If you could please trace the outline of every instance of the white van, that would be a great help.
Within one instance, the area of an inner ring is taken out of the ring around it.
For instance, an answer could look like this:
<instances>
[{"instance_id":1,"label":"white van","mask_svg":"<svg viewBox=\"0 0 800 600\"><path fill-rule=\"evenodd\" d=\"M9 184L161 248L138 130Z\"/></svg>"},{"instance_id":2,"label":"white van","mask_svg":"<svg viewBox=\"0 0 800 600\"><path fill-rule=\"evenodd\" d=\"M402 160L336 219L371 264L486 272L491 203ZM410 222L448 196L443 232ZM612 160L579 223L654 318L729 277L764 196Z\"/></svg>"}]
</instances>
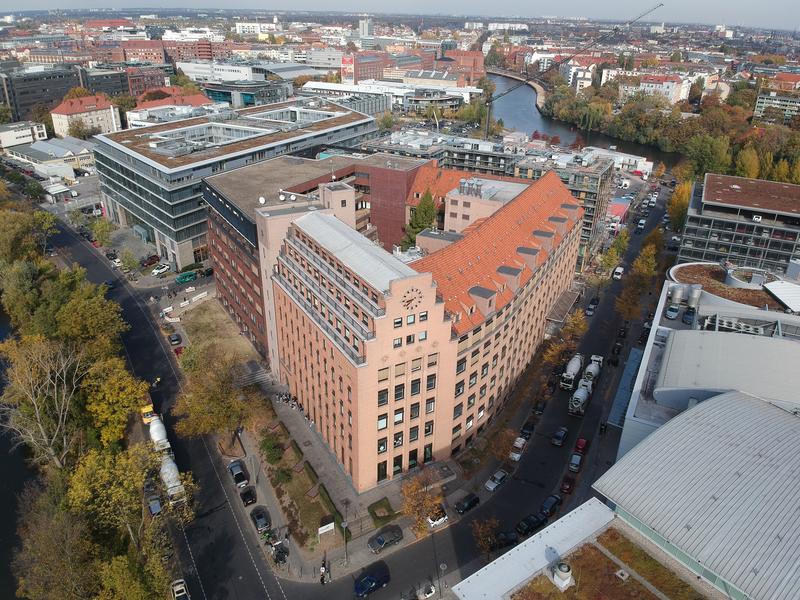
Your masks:
<instances>
[{"instance_id":1,"label":"white van","mask_svg":"<svg viewBox=\"0 0 800 600\"><path fill-rule=\"evenodd\" d=\"M637 224L636 229L637 232L640 232L644 230L646 223L645 219L640 219Z\"/></svg>"},{"instance_id":2,"label":"white van","mask_svg":"<svg viewBox=\"0 0 800 600\"><path fill-rule=\"evenodd\" d=\"M615 280L621 280L624 272L624 268L622 266L618 266L613 272L612 278Z\"/></svg>"}]
</instances>

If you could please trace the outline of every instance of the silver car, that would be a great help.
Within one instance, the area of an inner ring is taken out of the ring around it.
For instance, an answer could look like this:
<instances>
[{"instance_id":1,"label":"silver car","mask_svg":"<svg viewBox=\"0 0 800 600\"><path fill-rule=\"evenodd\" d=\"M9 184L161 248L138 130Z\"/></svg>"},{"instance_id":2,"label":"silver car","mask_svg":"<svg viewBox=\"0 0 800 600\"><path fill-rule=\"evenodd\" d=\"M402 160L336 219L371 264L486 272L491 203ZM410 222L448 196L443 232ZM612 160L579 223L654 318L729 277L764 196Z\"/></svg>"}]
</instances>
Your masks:
<instances>
[{"instance_id":1,"label":"silver car","mask_svg":"<svg viewBox=\"0 0 800 600\"><path fill-rule=\"evenodd\" d=\"M508 477L508 473L502 469L499 469L493 474L485 484L485 489L491 492L495 491Z\"/></svg>"}]
</instances>

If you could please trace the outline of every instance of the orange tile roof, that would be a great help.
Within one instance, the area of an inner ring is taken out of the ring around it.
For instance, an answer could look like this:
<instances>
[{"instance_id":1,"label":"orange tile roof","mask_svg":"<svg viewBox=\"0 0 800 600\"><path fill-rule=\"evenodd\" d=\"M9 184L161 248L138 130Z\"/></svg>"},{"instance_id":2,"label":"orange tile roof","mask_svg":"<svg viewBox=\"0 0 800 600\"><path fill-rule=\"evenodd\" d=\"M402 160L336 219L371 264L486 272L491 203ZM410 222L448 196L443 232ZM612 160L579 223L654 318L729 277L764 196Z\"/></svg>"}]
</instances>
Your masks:
<instances>
[{"instance_id":1,"label":"orange tile roof","mask_svg":"<svg viewBox=\"0 0 800 600\"><path fill-rule=\"evenodd\" d=\"M556 248L564 236L557 231L557 224L550 221L551 217L566 218L566 233L581 222L583 210L555 172L551 171L535 182L531 182L527 189L487 218L476 221L463 232L463 238L425 257L410 264L415 271L431 273L447 310L456 316L453 326L455 335L462 335L482 323L487 316L480 311L470 293L472 287L479 286L495 292L493 310L499 310L512 301L515 292L506 283L505 277L497 271L504 266L522 270L519 276L520 289L534 274L518 248L537 248L535 267L539 266L547 259L548 251L532 233L536 231L552 231L552 247Z\"/></svg>"},{"instance_id":2,"label":"orange tile roof","mask_svg":"<svg viewBox=\"0 0 800 600\"><path fill-rule=\"evenodd\" d=\"M84 97L65 100L51 111L51 114L71 115L103 110L110 108L112 104L104 95L93 95Z\"/></svg>"},{"instance_id":3,"label":"orange tile roof","mask_svg":"<svg viewBox=\"0 0 800 600\"><path fill-rule=\"evenodd\" d=\"M421 197L426 191L430 191L437 206L441 205L442 199L448 192L458 187L461 179L479 178L480 179L505 181L528 184L530 180L501 176L449 169L444 169L438 166L437 161L431 161L418 169L406 199L406 205L411 206L417 206ZM420 198L416 198L418 193Z\"/></svg>"},{"instance_id":4,"label":"orange tile roof","mask_svg":"<svg viewBox=\"0 0 800 600\"><path fill-rule=\"evenodd\" d=\"M190 106L197 107L212 104L214 102L201 93L185 95L181 93L167 96L169 97L154 100L137 102L136 109L143 109L154 108L162 106Z\"/></svg>"}]
</instances>

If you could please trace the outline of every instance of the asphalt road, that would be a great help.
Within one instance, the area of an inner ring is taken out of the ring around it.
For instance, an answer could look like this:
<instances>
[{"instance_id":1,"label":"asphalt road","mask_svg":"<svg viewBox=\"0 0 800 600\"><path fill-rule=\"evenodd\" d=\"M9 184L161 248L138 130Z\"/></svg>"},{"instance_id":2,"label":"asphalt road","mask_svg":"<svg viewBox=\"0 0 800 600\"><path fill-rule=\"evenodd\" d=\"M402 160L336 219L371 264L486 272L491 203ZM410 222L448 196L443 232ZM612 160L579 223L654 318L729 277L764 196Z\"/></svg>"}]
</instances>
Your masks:
<instances>
[{"instance_id":1,"label":"asphalt road","mask_svg":"<svg viewBox=\"0 0 800 600\"><path fill-rule=\"evenodd\" d=\"M252 526L229 479L225 466L205 440L180 439L171 432L174 421L168 413L179 387L170 349L158 332L141 301L121 279L111 295L120 303L130 329L122 338L134 375L148 381L161 377L161 384L154 394L155 407L164 414L179 469L192 471L199 484L197 519L184 530L175 532L183 575L189 583L192 598L210 600L265 598L272 600L319 598L352 598L354 576L344 577L324 586L278 580L265 561ZM599 425L607 416L614 386L631 344L635 342L639 332L631 330L618 368L606 366L599 385L583 419L567 415L568 392L559 390L545 410L514 475L491 499L451 526L386 556L382 563L391 571L391 585L370 597L376 600L396 598L429 580L441 589L440 579L461 566L460 579L481 566L469 525L473 519L494 516L500 521L500 529L512 529L522 517L537 512L544 497L557 491L576 438L584 437L596 444ZM586 355L597 354L609 356L621 322L612 305L624 282L614 280L602 293L602 299L579 350ZM67 229L52 238L62 257L86 267L89 280L100 283L118 275L100 254ZM669 193L664 187L657 207L652 209L644 234L632 235L623 263L628 271L646 233L660 224ZM549 442L550 434L562 425L569 427L569 437L563 447L554 447ZM576 493L576 501L590 495L588 485L594 477L588 464Z\"/></svg>"}]
</instances>

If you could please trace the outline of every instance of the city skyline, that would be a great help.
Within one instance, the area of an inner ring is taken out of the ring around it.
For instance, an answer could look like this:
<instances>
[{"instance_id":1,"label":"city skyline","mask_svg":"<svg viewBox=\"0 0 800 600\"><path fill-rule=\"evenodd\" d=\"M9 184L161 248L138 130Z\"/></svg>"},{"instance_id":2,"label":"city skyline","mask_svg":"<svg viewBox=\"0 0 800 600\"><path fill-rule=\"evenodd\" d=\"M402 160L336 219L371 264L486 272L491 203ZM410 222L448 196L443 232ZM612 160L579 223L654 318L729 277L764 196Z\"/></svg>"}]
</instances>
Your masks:
<instances>
[{"instance_id":1,"label":"city skyline","mask_svg":"<svg viewBox=\"0 0 800 600\"><path fill-rule=\"evenodd\" d=\"M732 5L716 0L698 5L687 0L667 3L647 17L646 22L716 24L796 31L800 23L800 6L787 0L773 0L765 5ZM436 4L435 9L420 0L412 0L404 4L402 14L445 15L452 9L454 15L504 19L517 17L524 19L549 17L578 18L583 17L593 20L629 20L650 7L629 0L619 1L601 7L587 0L570 3L568 12L554 12L548 7L529 9L520 3L512 1L493 3L491 13L486 12L487 8L483 3L459 2L448 0ZM155 0L138 0L134 3L113 0L109 2L88 1L73 9L107 9L116 10L153 9L175 9L188 8L213 10L223 8L218 5L193 3L189 0L179 0L166 3ZM329 4L318 0L307 0L298 3L279 0L268 6L254 0L237 0L235 7L225 6L226 10L305 11L328 12ZM386 4L367 0L350 5L343 14L358 12L372 13L376 15L398 13L385 13ZM64 8L62 4L48 0L34 0L27 5L27 10L47 10ZM8 11L12 8L1 2L0 11Z\"/></svg>"}]
</instances>

